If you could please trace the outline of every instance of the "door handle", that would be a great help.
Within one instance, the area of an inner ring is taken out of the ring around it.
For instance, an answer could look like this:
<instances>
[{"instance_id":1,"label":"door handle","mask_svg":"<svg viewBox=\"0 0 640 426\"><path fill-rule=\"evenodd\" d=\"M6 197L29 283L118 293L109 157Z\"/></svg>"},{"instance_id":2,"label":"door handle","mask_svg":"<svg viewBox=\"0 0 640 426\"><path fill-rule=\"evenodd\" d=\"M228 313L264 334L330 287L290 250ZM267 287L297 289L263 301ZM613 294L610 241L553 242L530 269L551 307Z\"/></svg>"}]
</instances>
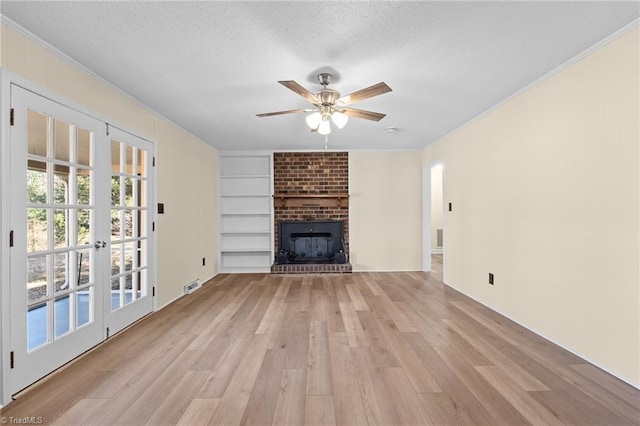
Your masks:
<instances>
[{"instance_id":1,"label":"door handle","mask_svg":"<svg viewBox=\"0 0 640 426\"><path fill-rule=\"evenodd\" d=\"M101 248L105 248L107 244L105 241L96 241L94 245L95 249L99 250Z\"/></svg>"}]
</instances>

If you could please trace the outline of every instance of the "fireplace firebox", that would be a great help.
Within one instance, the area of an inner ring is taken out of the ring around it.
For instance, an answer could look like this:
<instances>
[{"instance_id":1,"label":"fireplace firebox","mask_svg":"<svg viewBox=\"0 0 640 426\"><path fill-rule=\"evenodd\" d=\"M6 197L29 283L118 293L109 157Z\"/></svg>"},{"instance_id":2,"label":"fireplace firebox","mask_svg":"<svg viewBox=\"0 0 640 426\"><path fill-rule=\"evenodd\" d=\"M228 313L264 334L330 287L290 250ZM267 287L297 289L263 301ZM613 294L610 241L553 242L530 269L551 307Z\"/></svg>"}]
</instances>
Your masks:
<instances>
[{"instance_id":1,"label":"fireplace firebox","mask_svg":"<svg viewBox=\"0 0 640 426\"><path fill-rule=\"evenodd\" d=\"M344 247L343 225L342 221L283 221L278 224L278 253L275 260L275 264L317 264L328 263L343 264L348 262Z\"/></svg>"}]
</instances>

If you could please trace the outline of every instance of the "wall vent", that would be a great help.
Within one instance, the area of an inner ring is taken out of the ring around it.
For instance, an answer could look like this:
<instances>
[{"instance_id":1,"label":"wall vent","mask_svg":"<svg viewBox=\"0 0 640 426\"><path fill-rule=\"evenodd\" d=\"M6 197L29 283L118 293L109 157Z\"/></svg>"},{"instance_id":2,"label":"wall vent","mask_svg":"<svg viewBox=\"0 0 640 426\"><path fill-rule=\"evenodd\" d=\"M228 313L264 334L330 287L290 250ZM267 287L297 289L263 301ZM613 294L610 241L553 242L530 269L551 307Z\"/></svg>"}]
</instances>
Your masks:
<instances>
[{"instance_id":1,"label":"wall vent","mask_svg":"<svg viewBox=\"0 0 640 426\"><path fill-rule=\"evenodd\" d=\"M202 285L200 280L198 279L191 283L184 286L184 293L186 294L190 294L194 292L199 289Z\"/></svg>"}]
</instances>

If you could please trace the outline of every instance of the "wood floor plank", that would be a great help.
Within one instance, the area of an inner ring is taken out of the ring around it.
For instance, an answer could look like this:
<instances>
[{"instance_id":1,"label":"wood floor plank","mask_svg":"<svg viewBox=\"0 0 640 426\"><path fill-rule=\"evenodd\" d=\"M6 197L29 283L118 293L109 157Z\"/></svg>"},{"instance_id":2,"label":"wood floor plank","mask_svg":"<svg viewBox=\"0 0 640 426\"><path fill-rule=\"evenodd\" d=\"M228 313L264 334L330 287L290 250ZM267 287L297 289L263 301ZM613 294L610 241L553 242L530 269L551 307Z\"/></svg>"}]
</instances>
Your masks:
<instances>
[{"instance_id":1,"label":"wood floor plank","mask_svg":"<svg viewBox=\"0 0 640 426\"><path fill-rule=\"evenodd\" d=\"M376 366L383 367L399 367L400 364L389 344L376 319L374 314L370 311L359 311L357 314L364 329L365 335L368 341L367 347L371 347L371 353Z\"/></svg>"},{"instance_id":2,"label":"wood floor plank","mask_svg":"<svg viewBox=\"0 0 640 426\"><path fill-rule=\"evenodd\" d=\"M441 283L442 255L432 256L432 271L309 275L219 274L197 291L153 313L20 394L1 411L4 418L43 417L46 424L136 425L149 424L217 425L260 424L400 425L404 424L475 425L563 424L640 425L640 391Z\"/></svg>"},{"instance_id":3,"label":"wood floor plank","mask_svg":"<svg viewBox=\"0 0 640 426\"><path fill-rule=\"evenodd\" d=\"M307 365L306 395L332 395L333 391L332 385L331 366L327 326L325 321L311 321L309 340L309 349Z\"/></svg>"},{"instance_id":4,"label":"wood floor plank","mask_svg":"<svg viewBox=\"0 0 640 426\"><path fill-rule=\"evenodd\" d=\"M239 425L242 419L259 371L266 353L270 335L264 334L255 334L252 338L251 342L237 368L234 375L211 418L209 422L210 425Z\"/></svg>"},{"instance_id":5,"label":"wood floor plank","mask_svg":"<svg viewBox=\"0 0 640 426\"><path fill-rule=\"evenodd\" d=\"M203 372L207 377L207 381L199 389L196 398L214 399L222 397L236 371L236 369L246 351L250 346L254 336L255 323L244 323L236 332L223 354L212 370Z\"/></svg>"},{"instance_id":6,"label":"wood floor plank","mask_svg":"<svg viewBox=\"0 0 640 426\"><path fill-rule=\"evenodd\" d=\"M368 422L370 426L379 425L392 425L399 424L400 420L391 401L391 397L382 377L382 369L376 365L370 348L352 348L356 361L357 368L356 372L358 376L362 398Z\"/></svg>"},{"instance_id":7,"label":"wood floor plank","mask_svg":"<svg viewBox=\"0 0 640 426\"><path fill-rule=\"evenodd\" d=\"M189 406L199 388L204 384L207 377L200 372L191 370L185 373L177 382L171 383L168 379L166 384L171 388L171 391L158 407L155 401L159 393L157 387L148 390L149 398L141 398L140 402L151 408L152 415L145 423L150 426L169 424L174 424L178 423Z\"/></svg>"},{"instance_id":8,"label":"wood floor plank","mask_svg":"<svg viewBox=\"0 0 640 426\"><path fill-rule=\"evenodd\" d=\"M305 409L305 426L336 426L336 420L334 402L333 396L329 395L326 396L322 395L313 395L308 397L307 395Z\"/></svg>"},{"instance_id":9,"label":"wood floor plank","mask_svg":"<svg viewBox=\"0 0 640 426\"><path fill-rule=\"evenodd\" d=\"M291 284L290 280L285 281L279 286L277 291L262 318L256 331L256 334L270 334L274 332L278 325L278 319L282 314L287 294Z\"/></svg>"},{"instance_id":10,"label":"wood floor plank","mask_svg":"<svg viewBox=\"0 0 640 426\"><path fill-rule=\"evenodd\" d=\"M294 426L303 424L305 419L305 393L307 373L305 369L285 369L283 373L274 414L272 424L275 426L285 426L289 425Z\"/></svg>"},{"instance_id":11,"label":"wood floor plank","mask_svg":"<svg viewBox=\"0 0 640 426\"><path fill-rule=\"evenodd\" d=\"M188 370L190 366L200 355L199 351L192 351L186 350L183 354L166 368L147 389L134 399L130 399L129 404L124 410L117 412L119 416L115 419L114 424L135 424L140 425L144 424L158 411L164 411L168 414L175 415L171 410L175 408L179 411L173 420L175 424L188 404L188 401L184 400L184 407L178 406L177 401L184 397L190 399L205 378L199 373L193 373L189 375ZM173 402L176 403L176 407L165 405L164 402L173 395ZM187 382L183 380L186 375L195 380L194 387L191 387L192 382ZM177 384L179 384L185 395L174 393Z\"/></svg>"},{"instance_id":12,"label":"wood floor plank","mask_svg":"<svg viewBox=\"0 0 640 426\"><path fill-rule=\"evenodd\" d=\"M452 347L437 347L436 351L449 367L460 379L488 413L501 424L518 425L524 425L529 422L505 399L501 393L482 377L474 367L461 352Z\"/></svg>"},{"instance_id":13,"label":"wood floor plank","mask_svg":"<svg viewBox=\"0 0 640 426\"><path fill-rule=\"evenodd\" d=\"M335 416L337 425L346 425L355 426L368 424L358 383L358 378L355 369L354 363L355 361L350 349L347 337L345 333L329 333L329 342L332 372L332 380L335 408Z\"/></svg>"},{"instance_id":14,"label":"wood floor plank","mask_svg":"<svg viewBox=\"0 0 640 426\"><path fill-rule=\"evenodd\" d=\"M69 426L86 424L88 419L93 415L93 413L102 407L108 399L88 399L81 399L63 414L50 424L54 425Z\"/></svg>"},{"instance_id":15,"label":"wood floor plank","mask_svg":"<svg viewBox=\"0 0 640 426\"><path fill-rule=\"evenodd\" d=\"M339 306L343 321L346 334L351 347L369 347L369 341L367 337L354 307L352 303L344 303L340 302Z\"/></svg>"},{"instance_id":16,"label":"wood floor plank","mask_svg":"<svg viewBox=\"0 0 640 426\"><path fill-rule=\"evenodd\" d=\"M475 338L469 334L464 328L457 325L455 321L444 320L445 322L466 340L470 344L488 359L496 366L501 369L513 380L521 386L524 391L546 391L550 390L547 386L514 362L490 344L486 344L484 340Z\"/></svg>"},{"instance_id":17,"label":"wood floor plank","mask_svg":"<svg viewBox=\"0 0 640 426\"><path fill-rule=\"evenodd\" d=\"M286 349L281 349L268 349L263 360L253 388L241 423L244 425L258 425L270 424L273 417L279 391L286 358Z\"/></svg>"},{"instance_id":18,"label":"wood floor plank","mask_svg":"<svg viewBox=\"0 0 640 426\"><path fill-rule=\"evenodd\" d=\"M203 426L207 425L220 400L221 399L192 399L189 405L177 423L180 426Z\"/></svg>"},{"instance_id":19,"label":"wood floor plank","mask_svg":"<svg viewBox=\"0 0 640 426\"><path fill-rule=\"evenodd\" d=\"M483 377L529 421L533 424L556 425L563 425L562 421L539 403L524 390L516 382L512 380L501 370L495 366L480 366L475 368Z\"/></svg>"},{"instance_id":20,"label":"wood floor plank","mask_svg":"<svg viewBox=\"0 0 640 426\"><path fill-rule=\"evenodd\" d=\"M407 342L407 337L411 338L415 333L409 333L406 335L398 330L393 321L387 321L382 324L381 328L386 338L396 357L399 361L415 392L419 393L432 392L440 392L441 390L431 374L425 367L416 353Z\"/></svg>"},{"instance_id":21,"label":"wood floor plank","mask_svg":"<svg viewBox=\"0 0 640 426\"><path fill-rule=\"evenodd\" d=\"M211 322L207 328L192 341L188 349L189 350L204 350L224 327L242 305L250 293L255 290L255 287L250 286L246 286L242 291L231 300L215 319Z\"/></svg>"},{"instance_id":22,"label":"wood floor plank","mask_svg":"<svg viewBox=\"0 0 640 426\"><path fill-rule=\"evenodd\" d=\"M370 309L357 286L353 284L347 284L345 286L348 293L350 299L353 304L355 311L369 311Z\"/></svg>"},{"instance_id":23,"label":"wood floor plank","mask_svg":"<svg viewBox=\"0 0 640 426\"><path fill-rule=\"evenodd\" d=\"M301 289L299 303L299 311L310 312L311 308L311 298L312 282L310 277L303 277L301 285Z\"/></svg>"},{"instance_id":24,"label":"wood floor plank","mask_svg":"<svg viewBox=\"0 0 640 426\"><path fill-rule=\"evenodd\" d=\"M383 379L390 398L393 403L401 425L426 425L431 424L431 420L417 394L413 392L412 387L405 373L405 369L395 367L393 368L385 368L381 369Z\"/></svg>"}]
</instances>

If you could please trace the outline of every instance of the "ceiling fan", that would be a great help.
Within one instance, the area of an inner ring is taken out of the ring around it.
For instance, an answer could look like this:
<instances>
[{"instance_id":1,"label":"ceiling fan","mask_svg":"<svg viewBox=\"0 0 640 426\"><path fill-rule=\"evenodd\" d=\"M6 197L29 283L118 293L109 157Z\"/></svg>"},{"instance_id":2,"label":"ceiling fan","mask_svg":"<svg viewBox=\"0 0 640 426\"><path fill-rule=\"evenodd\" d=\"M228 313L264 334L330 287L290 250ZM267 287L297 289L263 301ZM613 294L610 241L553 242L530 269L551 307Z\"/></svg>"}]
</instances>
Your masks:
<instances>
[{"instance_id":1,"label":"ceiling fan","mask_svg":"<svg viewBox=\"0 0 640 426\"><path fill-rule=\"evenodd\" d=\"M332 75L328 73L320 73L317 78L323 87L314 94L293 80L279 81L277 82L303 97L316 107L312 109L298 109L257 114L258 117L264 117L294 113L312 113L306 117L306 123L312 130L324 135L330 134L331 130L329 119L339 128L343 128L347 124L348 117L352 117L376 121L380 121L386 114L352 108L347 106L393 90L383 82L364 88L342 97L338 91L327 88Z\"/></svg>"}]
</instances>

